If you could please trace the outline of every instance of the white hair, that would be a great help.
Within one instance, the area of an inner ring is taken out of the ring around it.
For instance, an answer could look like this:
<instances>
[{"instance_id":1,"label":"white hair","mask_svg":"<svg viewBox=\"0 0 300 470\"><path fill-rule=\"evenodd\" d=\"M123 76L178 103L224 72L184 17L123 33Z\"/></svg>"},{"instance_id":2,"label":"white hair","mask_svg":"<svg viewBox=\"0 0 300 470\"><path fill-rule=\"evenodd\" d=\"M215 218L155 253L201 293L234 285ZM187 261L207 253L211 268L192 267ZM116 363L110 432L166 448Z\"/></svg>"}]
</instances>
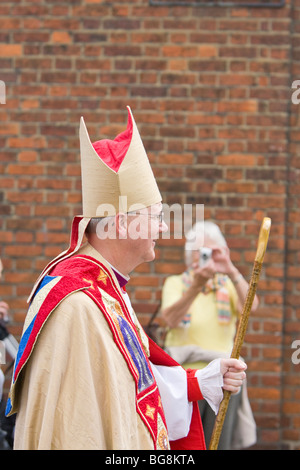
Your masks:
<instances>
[{"instance_id":1,"label":"white hair","mask_svg":"<svg viewBox=\"0 0 300 470\"><path fill-rule=\"evenodd\" d=\"M86 234L97 234L98 238L101 239L111 238L115 238L116 237L112 235L111 230L115 216L106 216L108 217L98 218L91 218L86 230ZM114 230L114 234L115 236L115 232Z\"/></svg>"},{"instance_id":2,"label":"white hair","mask_svg":"<svg viewBox=\"0 0 300 470\"><path fill-rule=\"evenodd\" d=\"M204 244L207 239L218 246L223 247L227 247L227 243L218 225L211 221L202 221L196 223L189 231L186 235L185 251L185 255L186 265L189 266L192 260L192 251L199 250Z\"/></svg>"}]
</instances>

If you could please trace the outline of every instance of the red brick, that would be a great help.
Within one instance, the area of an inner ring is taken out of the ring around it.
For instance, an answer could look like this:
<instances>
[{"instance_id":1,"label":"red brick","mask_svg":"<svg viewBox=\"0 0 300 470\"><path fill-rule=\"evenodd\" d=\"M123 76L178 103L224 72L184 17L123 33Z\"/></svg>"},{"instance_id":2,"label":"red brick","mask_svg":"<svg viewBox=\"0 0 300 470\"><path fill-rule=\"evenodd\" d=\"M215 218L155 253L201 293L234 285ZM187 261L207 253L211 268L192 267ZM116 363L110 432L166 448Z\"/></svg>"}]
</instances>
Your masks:
<instances>
[{"instance_id":1,"label":"red brick","mask_svg":"<svg viewBox=\"0 0 300 470\"><path fill-rule=\"evenodd\" d=\"M217 162L219 165L234 166L253 166L255 165L257 161L257 156L255 155L243 154L230 154L226 155L221 155L217 157Z\"/></svg>"},{"instance_id":2,"label":"red brick","mask_svg":"<svg viewBox=\"0 0 300 470\"><path fill-rule=\"evenodd\" d=\"M7 135L5 136L11 135L15 135L19 133L19 125L16 123L1 123L0 131L0 135Z\"/></svg>"},{"instance_id":3,"label":"red brick","mask_svg":"<svg viewBox=\"0 0 300 470\"><path fill-rule=\"evenodd\" d=\"M7 57L20 56L22 53L22 45L20 44L0 44L0 57Z\"/></svg>"},{"instance_id":4,"label":"red brick","mask_svg":"<svg viewBox=\"0 0 300 470\"><path fill-rule=\"evenodd\" d=\"M8 174L21 175L25 174L34 175L38 175L43 174L43 168L38 165L14 165L12 164L7 166L7 172Z\"/></svg>"},{"instance_id":5,"label":"red brick","mask_svg":"<svg viewBox=\"0 0 300 470\"><path fill-rule=\"evenodd\" d=\"M67 31L54 31L51 36L51 38L52 42L61 43L71 43L72 39L70 35Z\"/></svg>"}]
</instances>

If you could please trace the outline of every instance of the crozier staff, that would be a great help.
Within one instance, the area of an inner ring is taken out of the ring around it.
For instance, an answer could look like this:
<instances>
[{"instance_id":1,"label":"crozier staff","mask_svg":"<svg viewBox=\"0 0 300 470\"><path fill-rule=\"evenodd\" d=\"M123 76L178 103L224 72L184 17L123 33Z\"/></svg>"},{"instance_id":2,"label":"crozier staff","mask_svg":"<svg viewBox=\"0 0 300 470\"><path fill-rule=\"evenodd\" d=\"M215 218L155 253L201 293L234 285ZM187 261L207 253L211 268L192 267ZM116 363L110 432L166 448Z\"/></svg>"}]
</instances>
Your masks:
<instances>
[{"instance_id":1,"label":"crozier staff","mask_svg":"<svg viewBox=\"0 0 300 470\"><path fill-rule=\"evenodd\" d=\"M249 317L255 297L260 274L265 253L267 246L271 224L271 218L265 217L261 225L258 242L257 250L252 273L246 298L244 303L242 315L240 319L236 336L231 354L231 358L239 358L241 349L243 344L247 328ZM231 393L225 389L223 399L219 408L209 446L209 450L216 450L218 447L220 438L230 401Z\"/></svg>"}]
</instances>

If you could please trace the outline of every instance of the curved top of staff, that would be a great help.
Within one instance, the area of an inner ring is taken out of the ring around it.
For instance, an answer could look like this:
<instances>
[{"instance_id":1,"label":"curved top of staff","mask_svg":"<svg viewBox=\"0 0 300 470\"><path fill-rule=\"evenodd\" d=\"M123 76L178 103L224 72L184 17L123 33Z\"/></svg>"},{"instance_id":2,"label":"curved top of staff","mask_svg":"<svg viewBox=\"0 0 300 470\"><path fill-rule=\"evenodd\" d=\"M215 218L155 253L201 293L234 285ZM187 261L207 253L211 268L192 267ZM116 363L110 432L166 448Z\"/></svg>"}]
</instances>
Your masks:
<instances>
[{"instance_id":1,"label":"curved top of staff","mask_svg":"<svg viewBox=\"0 0 300 470\"><path fill-rule=\"evenodd\" d=\"M262 222L260 230L256 254L255 261L262 263L263 261L267 245L271 226L271 219L267 217L265 217Z\"/></svg>"}]
</instances>

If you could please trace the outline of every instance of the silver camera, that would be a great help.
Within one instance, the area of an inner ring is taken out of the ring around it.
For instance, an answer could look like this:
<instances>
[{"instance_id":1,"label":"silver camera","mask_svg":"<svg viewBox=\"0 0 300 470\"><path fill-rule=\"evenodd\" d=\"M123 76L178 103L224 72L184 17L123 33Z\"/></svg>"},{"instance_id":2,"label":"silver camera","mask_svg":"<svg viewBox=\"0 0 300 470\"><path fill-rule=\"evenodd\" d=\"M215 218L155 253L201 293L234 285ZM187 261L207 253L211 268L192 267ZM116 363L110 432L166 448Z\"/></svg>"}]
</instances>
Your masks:
<instances>
[{"instance_id":1,"label":"silver camera","mask_svg":"<svg viewBox=\"0 0 300 470\"><path fill-rule=\"evenodd\" d=\"M200 254L199 261L199 266L202 267L203 267L208 263L212 256L212 249L207 247L203 247L199 249Z\"/></svg>"}]
</instances>

